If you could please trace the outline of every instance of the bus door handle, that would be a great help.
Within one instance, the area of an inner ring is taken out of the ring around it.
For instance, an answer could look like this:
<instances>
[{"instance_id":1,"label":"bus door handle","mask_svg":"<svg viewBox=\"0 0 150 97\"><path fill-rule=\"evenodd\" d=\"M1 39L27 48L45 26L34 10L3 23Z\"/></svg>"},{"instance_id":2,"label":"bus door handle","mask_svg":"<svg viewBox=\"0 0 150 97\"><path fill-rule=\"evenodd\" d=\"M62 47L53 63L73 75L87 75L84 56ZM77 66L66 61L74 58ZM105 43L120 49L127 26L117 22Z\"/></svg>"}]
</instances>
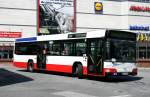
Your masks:
<instances>
[{"instance_id":1,"label":"bus door handle","mask_svg":"<svg viewBox=\"0 0 150 97\"><path fill-rule=\"evenodd\" d=\"M46 56L46 64L48 62L48 58Z\"/></svg>"}]
</instances>

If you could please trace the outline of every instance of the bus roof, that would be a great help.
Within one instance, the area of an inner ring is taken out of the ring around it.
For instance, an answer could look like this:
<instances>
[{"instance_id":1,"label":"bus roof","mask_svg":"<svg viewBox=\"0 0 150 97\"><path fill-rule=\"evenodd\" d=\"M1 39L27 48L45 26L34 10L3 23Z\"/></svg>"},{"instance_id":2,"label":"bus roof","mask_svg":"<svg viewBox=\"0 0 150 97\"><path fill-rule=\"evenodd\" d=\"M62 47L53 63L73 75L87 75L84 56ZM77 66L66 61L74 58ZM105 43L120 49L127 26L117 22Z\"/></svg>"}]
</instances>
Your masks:
<instances>
[{"instance_id":1,"label":"bus roof","mask_svg":"<svg viewBox=\"0 0 150 97\"><path fill-rule=\"evenodd\" d=\"M107 37L111 37L109 36L113 34L110 33L114 33L113 36L115 35L116 38L116 36L119 37L123 35L124 36L123 34L121 35L120 33L124 32L123 33L126 34L124 33L128 31L123 31L109 30L95 30L97 31L82 32L76 32L61 34L45 35L33 37L24 38L20 38L16 39L16 42L29 42L40 41L55 40L62 40L77 39L92 38L102 38L106 36ZM129 32L128 33L128 35L133 36L132 38L134 38L135 35L136 37L135 33ZM125 36L127 37L129 37L129 36Z\"/></svg>"},{"instance_id":2,"label":"bus roof","mask_svg":"<svg viewBox=\"0 0 150 97\"><path fill-rule=\"evenodd\" d=\"M84 32L76 32L63 34L59 34L49 35L37 36L37 41L52 40L63 40L76 39L91 38L96 38L105 37L105 34L106 30L100 30L96 31Z\"/></svg>"},{"instance_id":3,"label":"bus roof","mask_svg":"<svg viewBox=\"0 0 150 97\"><path fill-rule=\"evenodd\" d=\"M91 38L93 38L104 37L105 35L106 30L96 30L98 31L83 32L74 32L70 33L60 34L46 35L39 36L33 37L19 38L16 39L16 42L29 42L40 41L55 40L63 40L76 39Z\"/></svg>"}]
</instances>

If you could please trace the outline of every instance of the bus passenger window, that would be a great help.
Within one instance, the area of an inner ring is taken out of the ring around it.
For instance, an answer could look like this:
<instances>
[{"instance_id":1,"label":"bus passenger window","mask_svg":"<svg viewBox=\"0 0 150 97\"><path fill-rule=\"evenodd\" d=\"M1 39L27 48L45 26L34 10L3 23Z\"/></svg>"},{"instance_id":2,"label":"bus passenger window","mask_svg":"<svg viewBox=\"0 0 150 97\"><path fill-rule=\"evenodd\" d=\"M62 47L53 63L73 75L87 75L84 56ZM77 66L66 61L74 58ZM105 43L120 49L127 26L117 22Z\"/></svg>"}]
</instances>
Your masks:
<instances>
[{"instance_id":1,"label":"bus passenger window","mask_svg":"<svg viewBox=\"0 0 150 97\"><path fill-rule=\"evenodd\" d=\"M76 56L83 56L84 53L85 55L86 49L85 51L86 45L85 43L81 43L77 42L76 45Z\"/></svg>"},{"instance_id":2,"label":"bus passenger window","mask_svg":"<svg viewBox=\"0 0 150 97\"><path fill-rule=\"evenodd\" d=\"M67 47L63 49L65 50L62 51L62 55L68 55L69 53L69 51Z\"/></svg>"},{"instance_id":3,"label":"bus passenger window","mask_svg":"<svg viewBox=\"0 0 150 97\"><path fill-rule=\"evenodd\" d=\"M83 51L82 50L78 50L77 52L77 56L82 56L83 55Z\"/></svg>"},{"instance_id":4,"label":"bus passenger window","mask_svg":"<svg viewBox=\"0 0 150 97\"><path fill-rule=\"evenodd\" d=\"M61 54L64 55L68 55L69 56L73 55L73 44L69 42L65 42L67 43L63 43L62 46Z\"/></svg>"},{"instance_id":5,"label":"bus passenger window","mask_svg":"<svg viewBox=\"0 0 150 97\"><path fill-rule=\"evenodd\" d=\"M54 52L53 51L54 55L60 55L60 52L58 48L56 48Z\"/></svg>"}]
</instances>

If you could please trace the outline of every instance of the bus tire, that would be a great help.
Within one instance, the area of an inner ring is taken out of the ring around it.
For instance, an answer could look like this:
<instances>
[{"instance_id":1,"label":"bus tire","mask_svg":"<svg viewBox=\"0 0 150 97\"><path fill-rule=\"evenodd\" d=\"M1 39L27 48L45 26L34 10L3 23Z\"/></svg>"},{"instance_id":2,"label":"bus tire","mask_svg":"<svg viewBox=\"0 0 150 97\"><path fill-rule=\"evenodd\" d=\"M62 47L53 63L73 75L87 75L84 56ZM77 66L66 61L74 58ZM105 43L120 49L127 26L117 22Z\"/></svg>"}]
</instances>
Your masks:
<instances>
[{"instance_id":1,"label":"bus tire","mask_svg":"<svg viewBox=\"0 0 150 97\"><path fill-rule=\"evenodd\" d=\"M27 66L27 71L32 72L34 71L34 66L33 61L29 60Z\"/></svg>"},{"instance_id":2,"label":"bus tire","mask_svg":"<svg viewBox=\"0 0 150 97\"><path fill-rule=\"evenodd\" d=\"M83 68L81 63L75 63L77 64L73 66L73 77L74 75L77 76L80 80L83 76Z\"/></svg>"},{"instance_id":3,"label":"bus tire","mask_svg":"<svg viewBox=\"0 0 150 97\"><path fill-rule=\"evenodd\" d=\"M78 64L78 77L79 79L83 78L83 68L81 64Z\"/></svg>"}]
</instances>

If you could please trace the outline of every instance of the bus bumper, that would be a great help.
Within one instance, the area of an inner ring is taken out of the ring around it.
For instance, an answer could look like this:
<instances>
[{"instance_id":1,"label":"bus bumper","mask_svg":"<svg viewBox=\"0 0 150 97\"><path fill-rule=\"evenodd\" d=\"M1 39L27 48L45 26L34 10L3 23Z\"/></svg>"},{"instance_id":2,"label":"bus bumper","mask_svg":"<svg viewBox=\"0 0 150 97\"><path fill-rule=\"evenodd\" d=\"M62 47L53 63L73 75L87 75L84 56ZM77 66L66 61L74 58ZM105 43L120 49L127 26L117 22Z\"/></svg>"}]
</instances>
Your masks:
<instances>
[{"instance_id":1,"label":"bus bumper","mask_svg":"<svg viewBox=\"0 0 150 97\"><path fill-rule=\"evenodd\" d=\"M136 76L138 71L137 67L136 69L133 69L132 72L117 72L117 70L113 69L115 70L109 70L111 71L107 70L105 72L105 76L127 76L131 75L132 76Z\"/></svg>"}]
</instances>

